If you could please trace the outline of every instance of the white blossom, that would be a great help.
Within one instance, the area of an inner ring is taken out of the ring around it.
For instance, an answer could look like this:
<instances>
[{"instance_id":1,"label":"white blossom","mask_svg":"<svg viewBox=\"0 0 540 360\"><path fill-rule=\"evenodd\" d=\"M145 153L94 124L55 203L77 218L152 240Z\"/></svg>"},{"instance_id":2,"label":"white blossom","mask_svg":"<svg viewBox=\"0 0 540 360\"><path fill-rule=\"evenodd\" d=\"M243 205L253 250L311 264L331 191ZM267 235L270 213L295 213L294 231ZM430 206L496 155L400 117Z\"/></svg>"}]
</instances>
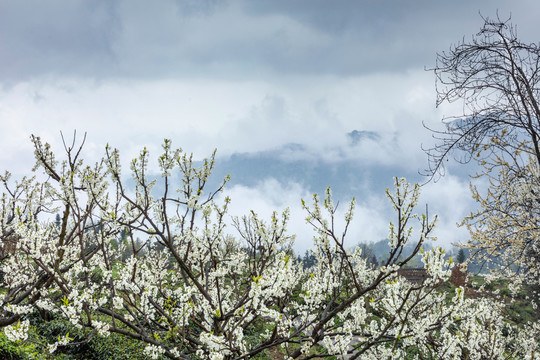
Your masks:
<instances>
[{"instance_id":1,"label":"white blossom","mask_svg":"<svg viewBox=\"0 0 540 360\"><path fill-rule=\"evenodd\" d=\"M15 325L11 325L7 326L4 328L4 332L7 338L11 341L23 341L27 339L28 338L29 322L28 320L25 320L21 322L20 321Z\"/></svg>"}]
</instances>

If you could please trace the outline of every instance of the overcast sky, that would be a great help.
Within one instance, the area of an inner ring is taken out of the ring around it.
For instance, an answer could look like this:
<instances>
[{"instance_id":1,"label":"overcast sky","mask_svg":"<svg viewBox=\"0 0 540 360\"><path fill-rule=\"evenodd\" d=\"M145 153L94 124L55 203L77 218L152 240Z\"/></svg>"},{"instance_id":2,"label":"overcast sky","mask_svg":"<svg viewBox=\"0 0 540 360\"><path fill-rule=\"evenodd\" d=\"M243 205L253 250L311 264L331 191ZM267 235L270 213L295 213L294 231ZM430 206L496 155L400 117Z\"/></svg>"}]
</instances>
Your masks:
<instances>
[{"instance_id":1,"label":"overcast sky","mask_svg":"<svg viewBox=\"0 0 540 360\"><path fill-rule=\"evenodd\" d=\"M454 107L435 108L434 74L424 70L434 65L436 53L448 49L450 45L477 32L483 23L481 16L506 18L511 14L523 42L540 41L539 3L535 1L374 1L283 0L265 1L169 0L158 1L94 0L0 1L0 170L8 169L17 174L28 173L33 161L30 134L39 135L59 150L60 133L88 132L86 157L99 157L106 143L119 148L126 158L133 157L144 144L156 154L163 138L171 138L174 144L202 159L218 147L218 156L224 158L236 153L255 153L277 149L292 143L302 145L302 152L294 155L328 163L349 162L395 166L397 175L406 170L413 173L427 165L420 145L430 143L430 135L421 123L436 126L444 114L450 115ZM233 210L239 213L252 209L263 212L289 205L301 223L297 199L310 194L305 184L280 182L265 175L256 186L235 185L230 191L238 197ZM456 237L455 222L469 211L468 179L451 173L443 181L425 188L425 198L443 217L440 233L448 242L465 237L462 231ZM386 234L386 213L381 204L384 193L361 197L357 233L368 233L373 241ZM355 147L344 147L352 130L375 132L381 141L367 142Z\"/></svg>"}]
</instances>

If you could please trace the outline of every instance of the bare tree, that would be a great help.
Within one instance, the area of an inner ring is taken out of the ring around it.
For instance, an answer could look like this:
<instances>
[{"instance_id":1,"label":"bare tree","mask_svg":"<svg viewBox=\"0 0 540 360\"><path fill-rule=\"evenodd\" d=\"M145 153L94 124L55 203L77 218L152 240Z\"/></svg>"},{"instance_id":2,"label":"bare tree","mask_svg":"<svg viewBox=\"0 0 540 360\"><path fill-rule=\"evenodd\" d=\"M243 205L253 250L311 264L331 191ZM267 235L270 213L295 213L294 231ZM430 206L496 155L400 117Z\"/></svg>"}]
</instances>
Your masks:
<instances>
[{"instance_id":1,"label":"bare tree","mask_svg":"<svg viewBox=\"0 0 540 360\"><path fill-rule=\"evenodd\" d=\"M502 20L498 17L494 20L483 18L484 25L479 33L469 41L463 40L448 51L437 55L436 66L430 70L436 74L437 106L446 103L462 102L464 108L461 113L444 118L444 130L431 129L439 142L434 148L426 149L430 160L429 175L434 175L444 169L443 160L453 153L459 162L468 162L472 159L487 160L495 153L515 160L519 164L522 159L517 159L523 152L533 156L540 165L540 149L539 145L540 123L539 91L540 49L538 44L525 44L518 40L516 28L507 20Z\"/></svg>"}]
</instances>

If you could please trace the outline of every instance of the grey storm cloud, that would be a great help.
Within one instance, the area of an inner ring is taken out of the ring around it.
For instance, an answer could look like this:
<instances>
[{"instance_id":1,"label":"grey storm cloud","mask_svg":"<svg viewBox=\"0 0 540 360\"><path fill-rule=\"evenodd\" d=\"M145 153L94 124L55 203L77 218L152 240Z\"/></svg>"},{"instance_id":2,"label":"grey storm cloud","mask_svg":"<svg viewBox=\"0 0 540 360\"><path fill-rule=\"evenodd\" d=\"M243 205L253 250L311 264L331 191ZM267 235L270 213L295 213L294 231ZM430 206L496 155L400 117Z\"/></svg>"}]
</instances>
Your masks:
<instances>
[{"instance_id":1,"label":"grey storm cloud","mask_svg":"<svg viewBox=\"0 0 540 360\"><path fill-rule=\"evenodd\" d=\"M321 0L279 1L170 0L151 3L131 0L110 1L106 0L36 1L0 2L0 81L9 84L40 76L102 78L167 78L208 77L233 79L260 78L282 74L347 76L378 72L395 72L432 65L436 51L444 50L452 42L479 29L482 22L477 12L492 17L498 8L502 15L510 14L509 3L501 1L461 2L417 1L353 1L333 2ZM533 2L511 3L514 15L533 13L539 6Z\"/></svg>"},{"instance_id":2,"label":"grey storm cloud","mask_svg":"<svg viewBox=\"0 0 540 360\"><path fill-rule=\"evenodd\" d=\"M63 1L54 0L45 2L41 1L0 2L0 81L6 83L24 80L30 77L48 74L67 76L92 76L96 73L101 73L104 67L111 67L114 61L113 44L116 34L120 29L114 3L106 0L86 1Z\"/></svg>"}]
</instances>

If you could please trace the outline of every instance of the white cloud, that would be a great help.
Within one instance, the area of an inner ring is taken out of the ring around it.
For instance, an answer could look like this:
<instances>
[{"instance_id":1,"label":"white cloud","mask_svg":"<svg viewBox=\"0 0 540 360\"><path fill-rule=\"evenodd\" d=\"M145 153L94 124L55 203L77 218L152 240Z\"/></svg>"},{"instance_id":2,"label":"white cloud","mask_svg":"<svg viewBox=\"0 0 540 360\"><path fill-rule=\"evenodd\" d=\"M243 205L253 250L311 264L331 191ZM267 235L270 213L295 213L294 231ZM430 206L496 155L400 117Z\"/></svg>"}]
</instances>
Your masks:
<instances>
[{"instance_id":1,"label":"white cloud","mask_svg":"<svg viewBox=\"0 0 540 360\"><path fill-rule=\"evenodd\" d=\"M252 187L237 185L225 192L232 199L230 210L231 216L240 216L248 214L251 209L265 219L269 219L273 211L282 211L286 208L290 208L291 216L289 227L289 233L297 235L295 247L296 252L301 254L307 249L311 247L314 233L305 220L307 214L302 210L300 202L302 197L309 205L313 196L304 187L297 183L279 183L276 179L268 178ZM468 183L452 175L448 175L435 185L431 183L421 188L421 199L415 213L423 213L427 203L429 212L431 218L436 214L440 217L433 235L438 236L437 246L450 247L452 243L466 242L468 235L466 229L457 227L457 223L461 221L474 207L474 202L471 198ZM349 229L346 241L347 246L353 246L359 243L375 242L387 238L388 234L388 225L390 221L397 223L396 215L392 210L384 193L378 194L366 189L364 198L358 199L354 218ZM348 199L340 199L340 204L335 217L337 233L340 236L344 223L344 216ZM418 238L419 222L415 221L409 223L417 230L411 241L416 242Z\"/></svg>"},{"instance_id":2,"label":"white cloud","mask_svg":"<svg viewBox=\"0 0 540 360\"><path fill-rule=\"evenodd\" d=\"M435 234L438 238L440 245L447 246L452 243L464 243L470 238L466 228L456 226L468 215L476 208L476 202L472 199L468 181L448 173L436 183L431 182L422 187L421 203L428 204L429 213L433 216L436 213L439 217L439 221L435 230Z\"/></svg>"},{"instance_id":3,"label":"white cloud","mask_svg":"<svg viewBox=\"0 0 540 360\"><path fill-rule=\"evenodd\" d=\"M143 145L158 148L164 137L172 138L176 145L201 157L211 153L217 147L221 156L237 152L255 152L279 147L289 143L301 143L308 149L307 156L332 161L360 158L382 163L402 163L401 153L419 153L418 137L421 120L415 116L427 118L434 112L425 105L428 96L416 100L414 107L423 109L403 119L396 119L398 113L407 113L410 102L406 88L410 85L425 86L426 79L422 73L404 77L394 85L392 77L378 76L345 80L338 78L314 78L291 81L284 79L274 82L232 82L208 80L186 83L179 81L128 81L109 83L95 83L74 79L50 83L45 79L20 84L0 92L0 120L3 130L0 136L7 165L16 166L20 162L8 160L24 157L21 151L28 151L28 135L36 134L53 143L59 143L59 130L70 135L75 128L79 133L88 132L88 143L103 149L106 143L119 148L129 157L134 156ZM347 144L346 134L355 129L381 132L383 139L381 144L370 143L356 149L344 150L339 148ZM411 139L407 134L415 134L417 139ZM399 134L398 142L394 143L395 134Z\"/></svg>"},{"instance_id":4,"label":"white cloud","mask_svg":"<svg viewBox=\"0 0 540 360\"><path fill-rule=\"evenodd\" d=\"M224 196L231 197L230 216L240 216L246 215L252 210L263 219L269 219L273 211L283 212L287 207L290 211L290 220L288 228L290 234L296 234L295 251L300 254L312 246L314 233L311 226L305 220L307 214L302 208L300 199L304 199L308 205L312 203L312 195L298 183L291 183L283 184L272 178L266 178L253 187L237 185L225 191ZM386 217L385 208L377 196L358 201L355 212L355 216L350 226L346 240L347 246L353 246L361 242L377 241L386 238L388 231L388 220ZM344 217L347 206L347 201L341 201L335 216L336 232L340 236L344 228Z\"/></svg>"}]
</instances>

